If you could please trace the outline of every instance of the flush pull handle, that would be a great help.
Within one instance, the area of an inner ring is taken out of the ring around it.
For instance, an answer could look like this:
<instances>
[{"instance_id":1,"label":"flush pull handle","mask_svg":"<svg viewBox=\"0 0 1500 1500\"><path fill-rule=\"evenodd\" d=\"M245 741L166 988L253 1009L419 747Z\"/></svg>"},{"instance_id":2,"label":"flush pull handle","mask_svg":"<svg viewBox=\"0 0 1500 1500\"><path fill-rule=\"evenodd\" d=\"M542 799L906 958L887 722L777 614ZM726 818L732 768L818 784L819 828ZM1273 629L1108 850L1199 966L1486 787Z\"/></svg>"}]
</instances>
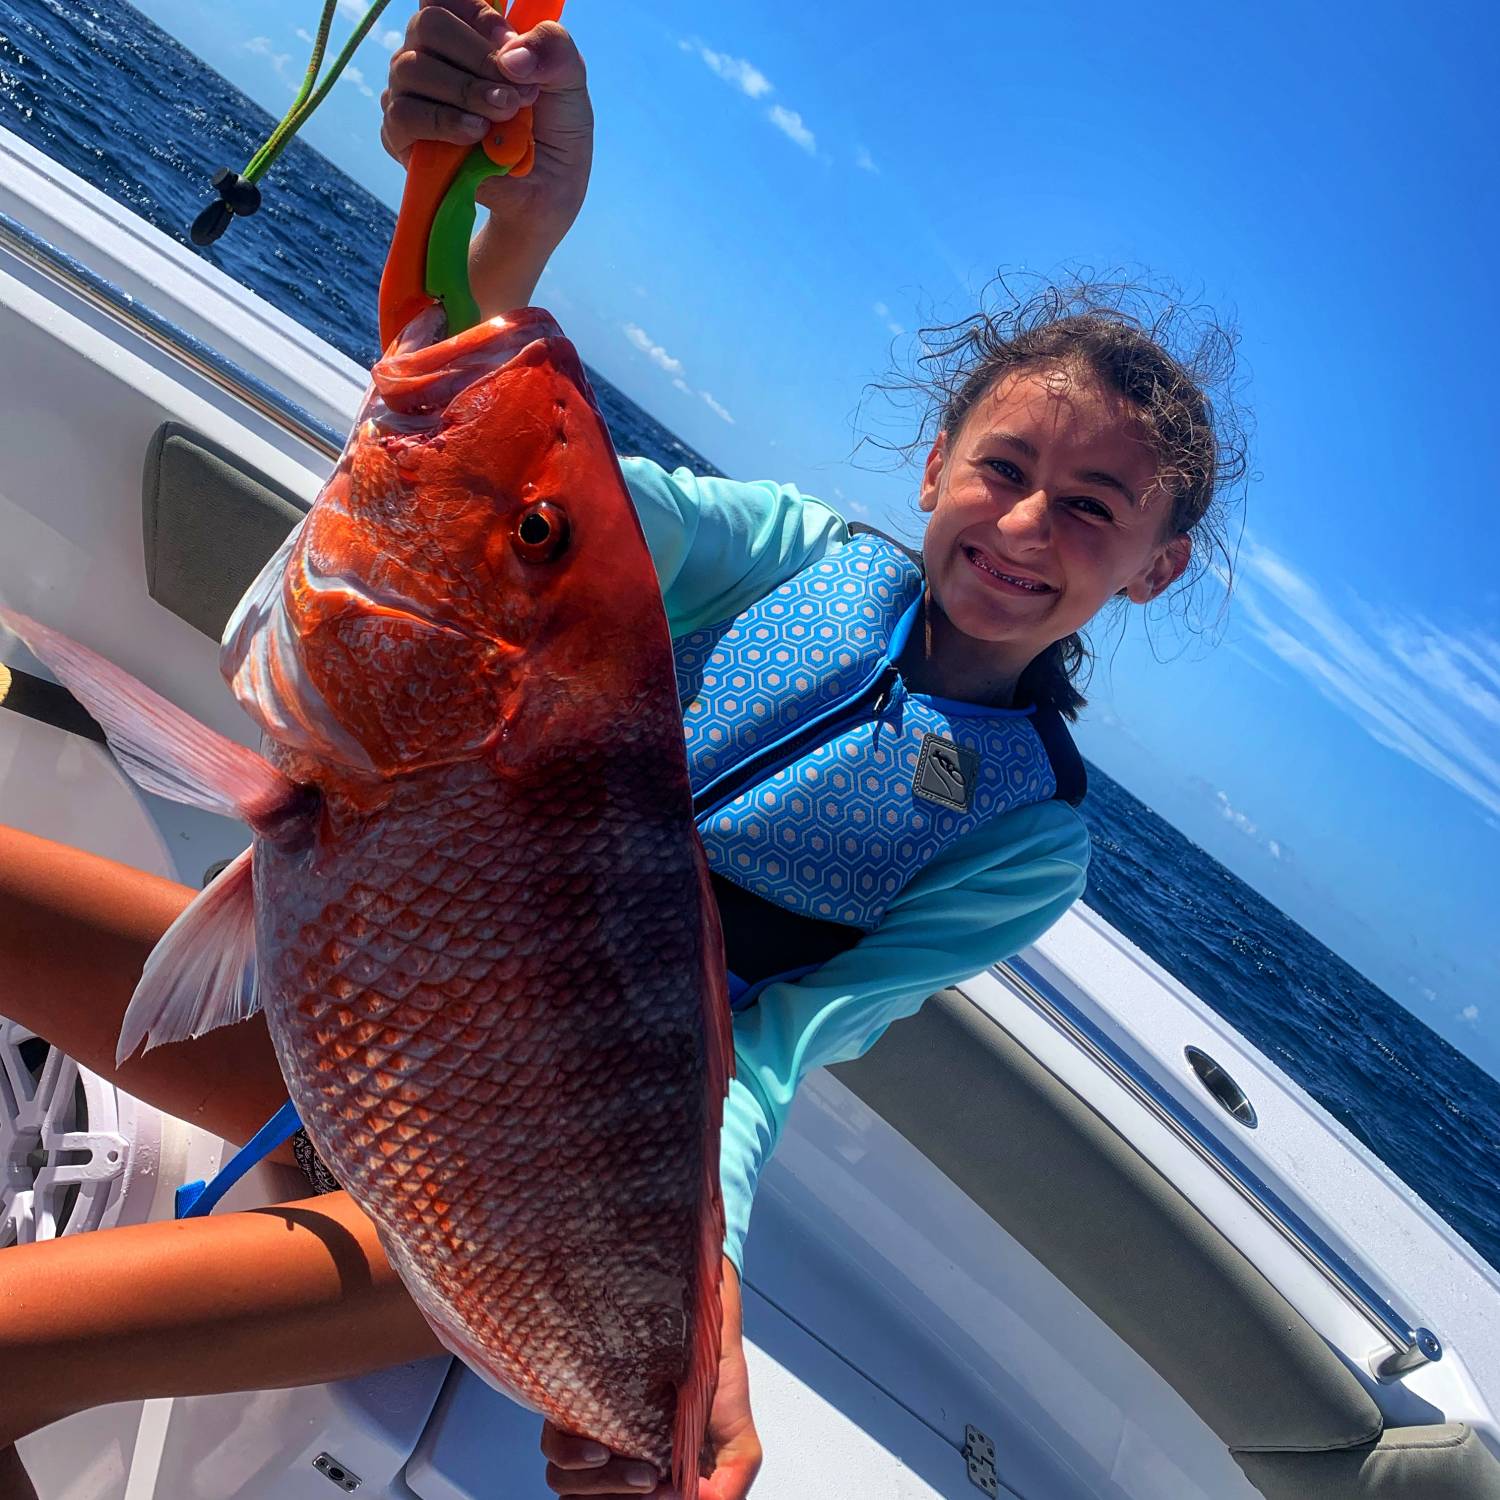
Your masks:
<instances>
[{"instance_id":1,"label":"flush pull handle","mask_svg":"<svg viewBox=\"0 0 1500 1500\"><path fill-rule=\"evenodd\" d=\"M1212 1058L1196 1047L1188 1046L1184 1052L1189 1065L1204 1088L1219 1106L1241 1125L1253 1129L1258 1123L1255 1109L1243 1091L1231 1076Z\"/></svg>"}]
</instances>

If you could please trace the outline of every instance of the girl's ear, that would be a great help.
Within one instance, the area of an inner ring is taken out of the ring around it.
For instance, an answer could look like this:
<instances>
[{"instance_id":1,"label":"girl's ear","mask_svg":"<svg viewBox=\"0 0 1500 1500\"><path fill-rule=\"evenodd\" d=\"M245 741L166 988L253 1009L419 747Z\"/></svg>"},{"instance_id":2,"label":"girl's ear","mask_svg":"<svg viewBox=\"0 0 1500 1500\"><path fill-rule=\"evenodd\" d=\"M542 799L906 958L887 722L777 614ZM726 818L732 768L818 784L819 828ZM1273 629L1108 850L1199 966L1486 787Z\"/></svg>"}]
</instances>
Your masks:
<instances>
[{"instance_id":1,"label":"girl's ear","mask_svg":"<svg viewBox=\"0 0 1500 1500\"><path fill-rule=\"evenodd\" d=\"M1185 572L1191 559L1193 547L1191 534L1178 532L1158 548L1146 568L1122 591L1135 603L1145 604L1159 596Z\"/></svg>"},{"instance_id":2,"label":"girl's ear","mask_svg":"<svg viewBox=\"0 0 1500 1500\"><path fill-rule=\"evenodd\" d=\"M932 512L937 505L941 475L946 456L947 434L941 429L937 434L925 462L919 501L920 509L925 512Z\"/></svg>"}]
</instances>

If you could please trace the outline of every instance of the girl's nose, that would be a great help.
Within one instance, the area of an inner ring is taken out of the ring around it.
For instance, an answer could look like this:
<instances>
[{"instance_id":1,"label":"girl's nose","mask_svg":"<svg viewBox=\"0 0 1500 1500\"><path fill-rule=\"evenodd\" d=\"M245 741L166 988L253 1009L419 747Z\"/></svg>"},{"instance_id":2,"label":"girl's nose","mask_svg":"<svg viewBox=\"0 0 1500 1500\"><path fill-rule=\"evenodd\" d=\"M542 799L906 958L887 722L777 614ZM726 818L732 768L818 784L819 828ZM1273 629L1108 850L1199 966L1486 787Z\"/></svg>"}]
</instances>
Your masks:
<instances>
[{"instance_id":1,"label":"girl's nose","mask_svg":"<svg viewBox=\"0 0 1500 1500\"><path fill-rule=\"evenodd\" d=\"M999 528L1009 543L1017 548L1042 547L1050 544L1051 522L1050 498L1045 490L1040 489L1013 504L998 521Z\"/></svg>"}]
</instances>

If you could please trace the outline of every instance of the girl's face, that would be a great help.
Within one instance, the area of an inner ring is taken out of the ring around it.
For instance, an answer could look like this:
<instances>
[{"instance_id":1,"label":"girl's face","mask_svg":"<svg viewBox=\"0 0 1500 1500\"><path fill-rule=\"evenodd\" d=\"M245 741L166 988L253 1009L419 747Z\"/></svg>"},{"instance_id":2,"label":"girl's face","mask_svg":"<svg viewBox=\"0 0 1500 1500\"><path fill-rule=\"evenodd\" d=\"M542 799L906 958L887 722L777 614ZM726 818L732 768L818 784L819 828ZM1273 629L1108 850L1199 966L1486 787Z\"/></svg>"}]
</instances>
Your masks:
<instances>
[{"instance_id":1,"label":"girl's face","mask_svg":"<svg viewBox=\"0 0 1500 1500\"><path fill-rule=\"evenodd\" d=\"M947 648L967 655L997 678L1014 677L1045 648L1082 627L1113 596L1123 591L1133 602L1147 603L1183 573L1192 552L1187 535L1164 536L1172 501L1157 482L1157 461L1128 405L1089 374L1062 367L1031 367L1005 376L974 404L956 434L940 433L926 461L920 503L931 515L922 546L932 596L958 637Z\"/></svg>"}]
</instances>

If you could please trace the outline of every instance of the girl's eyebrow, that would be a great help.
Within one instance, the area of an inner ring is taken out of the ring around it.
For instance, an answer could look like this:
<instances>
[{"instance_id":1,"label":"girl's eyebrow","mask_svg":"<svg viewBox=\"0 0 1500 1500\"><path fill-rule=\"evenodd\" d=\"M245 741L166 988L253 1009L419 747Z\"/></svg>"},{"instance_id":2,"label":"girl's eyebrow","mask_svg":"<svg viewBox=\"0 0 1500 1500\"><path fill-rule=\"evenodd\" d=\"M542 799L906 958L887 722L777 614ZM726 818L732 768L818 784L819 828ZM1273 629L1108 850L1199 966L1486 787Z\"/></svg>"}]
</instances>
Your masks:
<instances>
[{"instance_id":1,"label":"girl's eyebrow","mask_svg":"<svg viewBox=\"0 0 1500 1500\"><path fill-rule=\"evenodd\" d=\"M1115 489L1125 497L1132 507L1139 508L1139 499L1118 477L1102 471L1080 471L1073 476L1080 482L1091 483ZM994 438L1011 446L1030 460L1035 461L1038 456L1036 448L1027 440L1017 435L1001 431L996 431L989 434Z\"/></svg>"}]
</instances>

